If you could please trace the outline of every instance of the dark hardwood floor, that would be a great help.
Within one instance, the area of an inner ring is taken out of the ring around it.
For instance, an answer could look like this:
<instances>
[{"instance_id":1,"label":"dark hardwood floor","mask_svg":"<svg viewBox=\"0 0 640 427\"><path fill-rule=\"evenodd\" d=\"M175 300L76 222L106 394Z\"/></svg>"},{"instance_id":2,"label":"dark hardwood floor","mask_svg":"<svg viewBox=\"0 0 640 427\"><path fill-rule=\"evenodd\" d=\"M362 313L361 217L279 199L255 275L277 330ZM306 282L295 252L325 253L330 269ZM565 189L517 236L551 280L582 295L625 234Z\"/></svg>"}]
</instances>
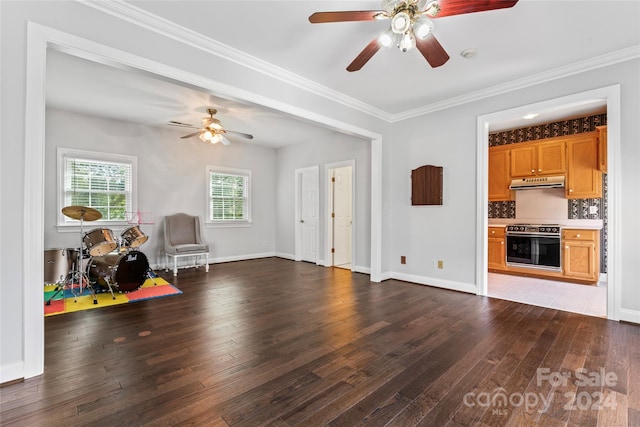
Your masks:
<instances>
[{"instance_id":1,"label":"dark hardwood floor","mask_svg":"<svg viewBox=\"0 0 640 427\"><path fill-rule=\"evenodd\" d=\"M202 269L180 270L178 278L158 272L185 292L181 295L45 318L45 371L44 375L0 388L1 425L46 426L137 426L141 425L284 426L350 426L364 424L402 426L540 425L549 426L640 426L640 326L391 280L376 285L366 275L275 258L212 265L209 274Z\"/></svg>"}]
</instances>

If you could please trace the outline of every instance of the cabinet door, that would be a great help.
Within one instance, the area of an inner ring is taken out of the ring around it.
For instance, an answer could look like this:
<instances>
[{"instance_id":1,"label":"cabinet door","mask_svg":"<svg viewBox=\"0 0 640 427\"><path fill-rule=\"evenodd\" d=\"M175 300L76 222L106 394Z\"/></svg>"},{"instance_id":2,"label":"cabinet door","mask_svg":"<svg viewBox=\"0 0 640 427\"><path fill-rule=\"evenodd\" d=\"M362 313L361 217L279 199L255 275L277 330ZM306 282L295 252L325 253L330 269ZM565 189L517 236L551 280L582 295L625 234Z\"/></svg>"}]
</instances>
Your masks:
<instances>
[{"instance_id":1,"label":"cabinet door","mask_svg":"<svg viewBox=\"0 0 640 427\"><path fill-rule=\"evenodd\" d=\"M498 238L488 237L488 268L495 270L504 270L506 263L505 240L504 238Z\"/></svg>"},{"instance_id":2,"label":"cabinet door","mask_svg":"<svg viewBox=\"0 0 640 427\"><path fill-rule=\"evenodd\" d=\"M594 242L582 241L565 241L563 256L563 264L564 276L579 279L597 281L597 273L596 246Z\"/></svg>"},{"instance_id":3,"label":"cabinet door","mask_svg":"<svg viewBox=\"0 0 640 427\"><path fill-rule=\"evenodd\" d=\"M493 147L489 149L488 178L488 197L489 201L501 201L514 200L513 192L509 188L511 179L509 171L510 155L510 150L503 147Z\"/></svg>"},{"instance_id":4,"label":"cabinet door","mask_svg":"<svg viewBox=\"0 0 640 427\"><path fill-rule=\"evenodd\" d=\"M516 148L511 148L511 177L526 177L535 176L536 170L536 150L534 145L528 145L528 146Z\"/></svg>"},{"instance_id":5,"label":"cabinet door","mask_svg":"<svg viewBox=\"0 0 640 427\"><path fill-rule=\"evenodd\" d=\"M564 141L553 141L555 142L541 143L537 145L537 166L536 175L564 175L566 171L566 146Z\"/></svg>"},{"instance_id":6,"label":"cabinet door","mask_svg":"<svg viewBox=\"0 0 640 427\"><path fill-rule=\"evenodd\" d=\"M568 168L566 190L566 197L571 199L580 198L597 198L602 197L602 172L598 170L597 161L597 138L591 134L590 136L572 140L568 142L567 151L567 162Z\"/></svg>"}]
</instances>

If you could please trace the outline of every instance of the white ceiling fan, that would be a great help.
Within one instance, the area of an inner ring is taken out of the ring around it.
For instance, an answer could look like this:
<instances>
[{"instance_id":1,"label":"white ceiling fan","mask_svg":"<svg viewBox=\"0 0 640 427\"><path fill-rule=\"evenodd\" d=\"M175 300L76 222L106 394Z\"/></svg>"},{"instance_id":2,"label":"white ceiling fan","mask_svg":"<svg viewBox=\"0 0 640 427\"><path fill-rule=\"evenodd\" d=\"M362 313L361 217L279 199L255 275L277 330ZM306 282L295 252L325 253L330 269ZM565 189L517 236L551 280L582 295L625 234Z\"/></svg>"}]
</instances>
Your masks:
<instances>
[{"instance_id":1,"label":"white ceiling fan","mask_svg":"<svg viewBox=\"0 0 640 427\"><path fill-rule=\"evenodd\" d=\"M207 108L208 117L204 117L201 121L201 128L189 124L176 121L170 121L169 125L178 127L198 129L198 131L193 133L182 136L181 139L185 139L197 136L204 142L215 144L220 142L224 145L228 145L232 142L227 138L226 134L234 135L251 140L251 139L255 138L250 134L224 129L219 119L215 118L214 116L218 111L214 108Z\"/></svg>"}]
</instances>

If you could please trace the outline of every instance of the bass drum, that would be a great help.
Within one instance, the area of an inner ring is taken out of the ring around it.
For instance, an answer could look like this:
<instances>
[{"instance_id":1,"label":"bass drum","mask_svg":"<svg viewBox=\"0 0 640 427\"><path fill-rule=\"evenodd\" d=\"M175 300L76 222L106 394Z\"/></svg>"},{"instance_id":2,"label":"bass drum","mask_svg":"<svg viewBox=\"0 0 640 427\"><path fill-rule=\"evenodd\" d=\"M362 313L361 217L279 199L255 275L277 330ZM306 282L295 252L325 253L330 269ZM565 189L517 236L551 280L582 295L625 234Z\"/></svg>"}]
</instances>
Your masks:
<instances>
[{"instance_id":1,"label":"bass drum","mask_svg":"<svg viewBox=\"0 0 640 427\"><path fill-rule=\"evenodd\" d=\"M101 257L95 257L90 261L88 274L90 279L94 280L102 287L108 289L110 283L117 290L121 292L129 292L139 289L145 282L149 268L148 260L144 253L137 251L131 251L122 255L116 254L111 254Z\"/></svg>"},{"instance_id":2,"label":"bass drum","mask_svg":"<svg viewBox=\"0 0 640 427\"><path fill-rule=\"evenodd\" d=\"M44 252L44 284L51 284L60 283L64 281L68 273L72 271L74 266L77 261L77 257L78 253L76 249L64 248L58 248L54 249L46 249Z\"/></svg>"}]
</instances>

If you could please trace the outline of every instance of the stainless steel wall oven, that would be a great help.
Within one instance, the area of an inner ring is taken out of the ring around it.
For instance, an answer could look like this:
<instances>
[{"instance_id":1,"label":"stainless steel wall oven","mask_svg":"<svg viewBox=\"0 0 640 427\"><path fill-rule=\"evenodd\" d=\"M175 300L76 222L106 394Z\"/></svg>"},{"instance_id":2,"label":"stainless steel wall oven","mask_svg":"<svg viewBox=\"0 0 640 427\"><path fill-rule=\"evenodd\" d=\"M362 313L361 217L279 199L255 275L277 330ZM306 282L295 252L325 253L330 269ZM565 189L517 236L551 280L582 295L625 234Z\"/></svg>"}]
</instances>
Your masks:
<instances>
[{"instance_id":1,"label":"stainless steel wall oven","mask_svg":"<svg viewBox=\"0 0 640 427\"><path fill-rule=\"evenodd\" d=\"M506 265L530 268L535 268L556 271L561 271L561 237L560 226L556 225L547 225L513 224L506 227Z\"/></svg>"}]
</instances>

